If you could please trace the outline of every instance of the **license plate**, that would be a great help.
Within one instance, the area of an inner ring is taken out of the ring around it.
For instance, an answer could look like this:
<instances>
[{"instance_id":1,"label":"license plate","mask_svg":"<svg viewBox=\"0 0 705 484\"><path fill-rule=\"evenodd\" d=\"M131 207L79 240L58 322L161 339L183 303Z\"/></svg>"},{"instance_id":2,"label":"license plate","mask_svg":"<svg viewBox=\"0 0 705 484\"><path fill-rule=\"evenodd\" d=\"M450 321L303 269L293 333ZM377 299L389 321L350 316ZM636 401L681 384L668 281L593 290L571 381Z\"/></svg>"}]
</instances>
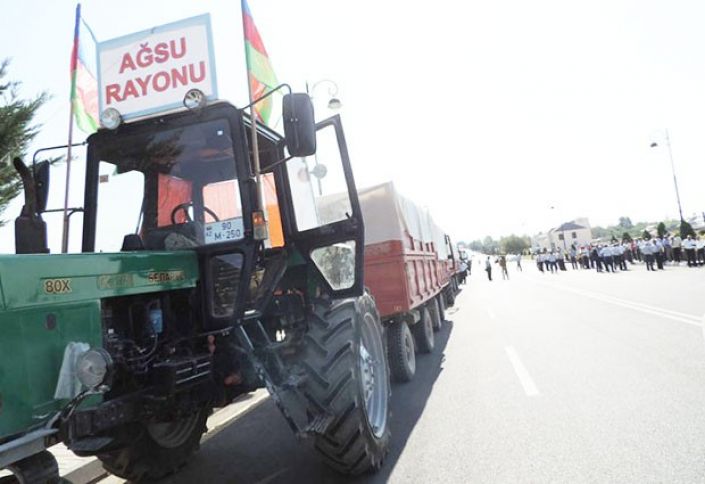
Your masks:
<instances>
[{"instance_id":1,"label":"license plate","mask_svg":"<svg viewBox=\"0 0 705 484\"><path fill-rule=\"evenodd\" d=\"M238 240L243 238L244 230L243 221L241 217L217 222L206 223L204 229L204 239L206 244L211 244L234 240Z\"/></svg>"}]
</instances>

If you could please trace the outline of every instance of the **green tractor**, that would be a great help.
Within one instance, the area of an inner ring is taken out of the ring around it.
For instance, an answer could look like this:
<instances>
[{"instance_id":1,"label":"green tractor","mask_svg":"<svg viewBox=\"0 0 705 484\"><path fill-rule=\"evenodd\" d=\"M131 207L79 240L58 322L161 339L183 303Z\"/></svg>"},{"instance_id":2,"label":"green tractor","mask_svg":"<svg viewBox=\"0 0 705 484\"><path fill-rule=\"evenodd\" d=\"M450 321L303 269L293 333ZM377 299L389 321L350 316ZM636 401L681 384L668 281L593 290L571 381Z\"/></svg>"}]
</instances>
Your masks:
<instances>
[{"instance_id":1,"label":"green tractor","mask_svg":"<svg viewBox=\"0 0 705 484\"><path fill-rule=\"evenodd\" d=\"M284 136L256 122L255 127L243 110L222 101L105 128L88 137L83 207L73 210L82 214L81 253L48 255L46 227L41 215L45 208L49 183L47 165L26 166L16 158L25 188L25 205L16 222L16 255L0 255L0 468L9 469L20 483L57 481L56 462L46 448L60 441L79 456L97 456L110 473L134 481L158 479L180 469L197 449L209 415L241 395L265 386L297 437L311 437L325 462L342 473L358 474L379 469L388 450L390 385L383 331L373 299L363 288L364 226L339 116L315 124L309 96L290 92L283 99Z\"/></svg>"}]
</instances>

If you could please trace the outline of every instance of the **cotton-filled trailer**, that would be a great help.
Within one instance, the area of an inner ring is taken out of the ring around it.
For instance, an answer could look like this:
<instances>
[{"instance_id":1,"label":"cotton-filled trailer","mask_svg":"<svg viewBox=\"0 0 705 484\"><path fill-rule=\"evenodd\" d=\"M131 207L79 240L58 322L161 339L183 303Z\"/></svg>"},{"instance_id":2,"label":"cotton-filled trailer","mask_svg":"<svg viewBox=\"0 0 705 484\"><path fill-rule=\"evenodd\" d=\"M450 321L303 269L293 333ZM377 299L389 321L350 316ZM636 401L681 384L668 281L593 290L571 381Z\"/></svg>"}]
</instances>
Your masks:
<instances>
[{"instance_id":1,"label":"cotton-filled trailer","mask_svg":"<svg viewBox=\"0 0 705 484\"><path fill-rule=\"evenodd\" d=\"M446 307L453 305L458 289L455 275L458 262L449 237L436 225L429 213L398 193L393 184L390 182L358 191L365 227L365 240L364 281L375 299L377 308L386 327L390 368L394 378L399 381L410 381L415 374L415 351L430 353L434 347L434 332L441 329Z\"/></svg>"}]
</instances>

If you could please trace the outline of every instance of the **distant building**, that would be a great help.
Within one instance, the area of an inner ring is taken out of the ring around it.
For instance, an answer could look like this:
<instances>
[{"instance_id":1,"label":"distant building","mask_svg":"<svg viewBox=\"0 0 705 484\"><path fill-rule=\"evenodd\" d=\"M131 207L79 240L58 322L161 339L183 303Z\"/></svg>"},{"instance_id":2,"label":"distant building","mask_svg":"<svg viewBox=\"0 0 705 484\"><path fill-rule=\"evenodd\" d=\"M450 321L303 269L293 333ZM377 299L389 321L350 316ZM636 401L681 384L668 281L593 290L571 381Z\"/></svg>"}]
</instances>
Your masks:
<instances>
[{"instance_id":1,"label":"distant building","mask_svg":"<svg viewBox=\"0 0 705 484\"><path fill-rule=\"evenodd\" d=\"M573 220L562 224L558 227L552 228L546 233L541 233L533 237L532 242L532 249L536 252L544 249L549 251L559 249L569 249L571 245L575 244L577 246L590 244L593 239L591 227L587 218L577 218Z\"/></svg>"}]
</instances>

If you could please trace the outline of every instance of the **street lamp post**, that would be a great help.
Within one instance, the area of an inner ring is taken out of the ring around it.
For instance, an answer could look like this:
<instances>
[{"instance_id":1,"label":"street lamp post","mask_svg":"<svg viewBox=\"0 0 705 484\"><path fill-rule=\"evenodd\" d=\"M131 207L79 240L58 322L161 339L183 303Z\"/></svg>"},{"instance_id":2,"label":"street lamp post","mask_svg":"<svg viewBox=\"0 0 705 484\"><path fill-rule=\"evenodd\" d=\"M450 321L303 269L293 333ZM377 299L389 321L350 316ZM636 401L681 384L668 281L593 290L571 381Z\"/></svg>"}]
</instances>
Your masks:
<instances>
[{"instance_id":1,"label":"street lamp post","mask_svg":"<svg viewBox=\"0 0 705 484\"><path fill-rule=\"evenodd\" d=\"M684 221L683 213L680 198L675 169L674 163L668 130L666 128L665 133L666 145L668 149L669 157L671 165L674 185L675 189L681 223L685 222ZM655 148L659 146L658 142L653 141L650 146L651 148Z\"/></svg>"},{"instance_id":2,"label":"street lamp post","mask_svg":"<svg viewBox=\"0 0 705 484\"><path fill-rule=\"evenodd\" d=\"M306 82L306 91L313 100L314 98L314 94L316 89L324 84L328 84L328 96L329 94L328 108L332 110L337 110L342 107L342 103L338 97L337 98L339 89L337 83L329 79L322 79L311 84L309 90L309 84L310 83Z\"/></svg>"},{"instance_id":3,"label":"street lamp post","mask_svg":"<svg viewBox=\"0 0 705 484\"><path fill-rule=\"evenodd\" d=\"M329 79L322 79L311 84L309 88L308 80L306 83L306 91L313 102L314 98L314 94L317 88L324 84L328 84L328 92L329 100L327 104L327 108L335 111L338 110L342 107L342 103L338 97L338 84ZM322 183L321 176L316 176L319 196L322 196ZM319 165L317 152L314 153L315 171Z\"/></svg>"}]
</instances>

